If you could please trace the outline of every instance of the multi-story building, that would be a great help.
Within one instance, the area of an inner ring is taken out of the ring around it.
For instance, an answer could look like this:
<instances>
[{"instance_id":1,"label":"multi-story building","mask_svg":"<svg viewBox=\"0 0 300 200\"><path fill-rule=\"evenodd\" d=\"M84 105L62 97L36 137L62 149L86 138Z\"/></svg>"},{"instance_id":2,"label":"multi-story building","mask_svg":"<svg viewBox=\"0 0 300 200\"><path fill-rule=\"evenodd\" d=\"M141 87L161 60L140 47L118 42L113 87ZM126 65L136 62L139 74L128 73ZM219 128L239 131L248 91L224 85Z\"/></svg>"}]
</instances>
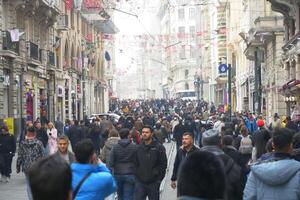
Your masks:
<instances>
[{"instance_id":1,"label":"multi-story building","mask_svg":"<svg viewBox=\"0 0 300 200\"><path fill-rule=\"evenodd\" d=\"M199 22L200 18L196 17L197 13L196 10L198 6L196 1L186 1L180 0L171 3L168 1L161 2L161 8L159 12L159 16L161 20L161 33L164 35L168 35L168 39L164 42L165 48L165 53L163 59L165 62L165 67L167 71L167 79L163 80L164 96L171 98L175 98L177 93L184 91L191 91L196 92L194 84L195 76L198 69L200 69L197 57L199 52L197 52L197 45L196 30L199 29L200 24Z\"/></svg>"},{"instance_id":2,"label":"multi-story building","mask_svg":"<svg viewBox=\"0 0 300 200\"><path fill-rule=\"evenodd\" d=\"M89 9L93 6L94 10L103 10L98 1L94 1L93 5L87 5L85 1L81 4L77 1L64 1L58 0L54 1L44 0L23 1L13 0L2 0L0 4L1 19L0 24L2 32L0 43L1 68L0 73L0 98L1 120L10 117L15 119L15 132L19 133L24 124L22 121L32 121L39 118L44 122L48 120L53 121L57 119L82 119L85 114L104 111L104 97L107 93L106 87L103 44L101 36L107 32L109 19L103 18L95 20L84 14L84 9ZM116 31L116 27L110 27L110 35Z\"/></svg>"},{"instance_id":3,"label":"multi-story building","mask_svg":"<svg viewBox=\"0 0 300 200\"><path fill-rule=\"evenodd\" d=\"M271 3L273 11L278 12L283 15L284 19L284 29L283 44L282 46L283 52L278 62L278 66L284 70L285 83L277 90L284 96L283 100L286 107L286 112L288 115L293 113L294 111L299 115L300 107L300 45L300 2L296 0L287 1L279 0L267 0ZM283 74L280 75L283 76Z\"/></svg>"},{"instance_id":4,"label":"multi-story building","mask_svg":"<svg viewBox=\"0 0 300 200\"><path fill-rule=\"evenodd\" d=\"M275 112L281 115L285 115L286 108L283 97L279 91L281 86L284 84L285 78L283 75L283 70L280 66L280 56L282 52L281 48L283 39L283 17L276 13L272 12L270 3L266 1L261 1L253 2L249 1L246 5L250 10L257 9L261 12L252 13L251 25L246 37L246 41L247 46L244 52L247 58L252 61L252 73L253 71L252 80L252 88L249 88L249 94L253 97L252 106L253 110L257 113L264 113L270 120Z\"/></svg>"}]
</instances>

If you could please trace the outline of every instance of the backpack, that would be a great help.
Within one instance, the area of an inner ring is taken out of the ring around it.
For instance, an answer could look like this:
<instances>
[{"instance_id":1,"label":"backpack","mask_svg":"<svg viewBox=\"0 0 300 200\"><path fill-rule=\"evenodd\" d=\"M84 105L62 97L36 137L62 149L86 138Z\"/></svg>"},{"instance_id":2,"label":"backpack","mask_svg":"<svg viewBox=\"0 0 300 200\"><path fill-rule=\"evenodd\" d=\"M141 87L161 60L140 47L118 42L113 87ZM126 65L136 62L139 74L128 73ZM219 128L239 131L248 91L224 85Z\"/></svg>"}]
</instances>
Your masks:
<instances>
[{"instance_id":1,"label":"backpack","mask_svg":"<svg viewBox=\"0 0 300 200\"><path fill-rule=\"evenodd\" d=\"M252 141L249 135L245 137L242 136L242 138L240 142L239 152L242 154L251 154L252 152L252 150L253 146Z\"/></svg>"}]
</instances>

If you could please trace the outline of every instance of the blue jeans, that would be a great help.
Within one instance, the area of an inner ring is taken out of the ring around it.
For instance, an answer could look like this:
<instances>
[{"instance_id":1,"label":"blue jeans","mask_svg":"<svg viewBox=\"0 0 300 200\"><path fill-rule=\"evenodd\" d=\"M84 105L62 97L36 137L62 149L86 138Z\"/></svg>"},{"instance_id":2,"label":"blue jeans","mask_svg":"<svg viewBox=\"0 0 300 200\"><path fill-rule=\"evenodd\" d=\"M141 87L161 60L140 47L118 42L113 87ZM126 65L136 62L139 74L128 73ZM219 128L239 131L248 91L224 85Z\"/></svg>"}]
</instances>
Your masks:
<instances>
[{"instance_id":1,"label":"blue jeans","mask_svg":"<svg viewBox=\"0 0 300 200\"><path fill-rule=\"evenodd\" d=\"M117 184L117 188L118 200L132 200L133 198L134 191L135 185L135 176L133 175L115 175L115 179Z\"/></svg>"}]
</instances>

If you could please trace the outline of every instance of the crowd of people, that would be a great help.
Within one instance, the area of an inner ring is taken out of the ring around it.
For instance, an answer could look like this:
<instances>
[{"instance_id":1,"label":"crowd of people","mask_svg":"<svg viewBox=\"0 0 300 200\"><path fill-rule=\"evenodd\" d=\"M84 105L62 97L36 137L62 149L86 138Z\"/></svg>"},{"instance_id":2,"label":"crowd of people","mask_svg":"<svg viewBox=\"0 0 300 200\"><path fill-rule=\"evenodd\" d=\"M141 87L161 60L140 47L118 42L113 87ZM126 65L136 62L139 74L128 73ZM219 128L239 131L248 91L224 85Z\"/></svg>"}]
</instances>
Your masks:
<instances>
[{"instance_id":1,"label":"crowd of people","mask_svg":"<svg viewBox=\"0 0 300 200\"><path fill-rule=\"evenodd\" d=\"M76 120L66 120L64 124L58 121L43 123L38 120L26 123L26 132L20 137L17 155L17 173L24 172L26 178L28 198L36 200L59 199L64 200L68 199L85 200L99 199L142 200L160 200L160 185L165 176L167 168L167 156L164 144L174 142L176 152L170 187L177 190L178 199L186 200L195 199L253 200L258 199L300 199L299 175L300 165L300 117L297 113L293 116L283 117L275 113L271 121L266 120L263 115L248 112L236 113L232 116L219 111L213 103L190 101L156 99L158 100L134 100L112 101L110 111L121 116L116 120L113 116L96 117L92 119ZM16 152L16 140L9 132L7 127L4 123L1 128L0 139L0 156L1 182L8 182L11 175L11 167L12 159Z\"/></svg>"}]
</instances>

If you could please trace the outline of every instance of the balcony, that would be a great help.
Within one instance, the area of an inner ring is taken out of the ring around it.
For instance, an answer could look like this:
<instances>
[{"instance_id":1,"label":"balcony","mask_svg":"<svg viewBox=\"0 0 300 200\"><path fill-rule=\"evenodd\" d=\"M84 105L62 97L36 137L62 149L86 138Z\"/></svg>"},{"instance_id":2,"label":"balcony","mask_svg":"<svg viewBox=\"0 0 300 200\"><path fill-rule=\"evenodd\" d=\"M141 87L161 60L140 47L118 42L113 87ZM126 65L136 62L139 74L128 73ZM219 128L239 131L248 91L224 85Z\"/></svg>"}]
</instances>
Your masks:
<instances>
[{"instance_id":1,"label":"balcony","mask_svg":"<svg viewBox=\"0 0 300 200\"><path fill-rule=\"evenodd\" d=\"M57 18L57 29L63 31L69 30L68 29L69 24L68 21L68 15L59 15Z\"/></svg>"},{"instance_id":2,"label":"balcony","mask_svg":"<svg viewBox=\"0 0 300 200\"><path fill-rule=\"evenodd\" d=\"M9 57L14 58L19 55L19 42L13 42L10 35L9 31L2 31L2 40L3 38L2 50L0 51L0 55Z\"/></svg>"}]
</instances>

